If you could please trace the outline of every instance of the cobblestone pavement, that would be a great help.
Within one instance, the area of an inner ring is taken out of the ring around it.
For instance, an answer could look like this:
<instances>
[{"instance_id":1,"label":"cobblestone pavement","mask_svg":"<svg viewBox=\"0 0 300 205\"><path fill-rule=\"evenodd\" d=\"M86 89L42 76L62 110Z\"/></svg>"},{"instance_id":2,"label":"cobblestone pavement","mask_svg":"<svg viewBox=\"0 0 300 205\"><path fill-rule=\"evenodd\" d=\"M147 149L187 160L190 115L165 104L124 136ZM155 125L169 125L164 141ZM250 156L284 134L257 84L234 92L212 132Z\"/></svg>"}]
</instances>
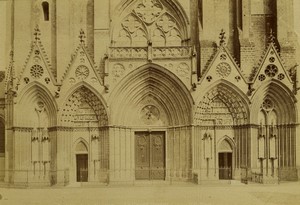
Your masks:
<instances>
[{"instance_id":1,"label":"cobblestone pavement","mask_svg":"<svg viewBox=\"0 0 300 205\"><path fill-rule=\"evenodd\" d=\"M88 187L47 188L39 189L28 189L0 188L0 205L53 205L124 205L175 205L179 204L194 205L198 204L203 205L215 204L226 205L241 205L245 204L262 205L300 205L300 182L292 182L290 183L283 183L279 185L269 185L251 184L245 185L241 184L237 185L196 185L192 184L176 185L154 185L122 186Z\"/></svg>"}]
</instances>

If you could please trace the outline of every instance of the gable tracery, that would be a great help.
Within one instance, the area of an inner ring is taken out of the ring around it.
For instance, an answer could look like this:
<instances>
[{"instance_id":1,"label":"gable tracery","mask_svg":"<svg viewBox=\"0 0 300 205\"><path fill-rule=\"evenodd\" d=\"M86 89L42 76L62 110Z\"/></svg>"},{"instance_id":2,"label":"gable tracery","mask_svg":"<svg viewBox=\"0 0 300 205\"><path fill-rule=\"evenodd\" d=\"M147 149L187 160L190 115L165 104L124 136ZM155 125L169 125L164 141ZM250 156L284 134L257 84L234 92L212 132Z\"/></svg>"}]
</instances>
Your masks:
<instances>
[{"instance_id":1,"label":"gable tracery","mask_svg":"<svg viewBox=\"0 0 300 205\"><path fill-rule=\"evenodd\" d=\"M181 46L183 38L183 26L179 24L175 17L171 15L171 11L163 5L161 1L157 0L141 0L136 3L130 11L118 24L114 30L113 41L112 40L113 46L120 47L128 47L132 46L137 47L146 47L150 42L154 47L171 46Z\"/></svg>"}]
</instances>

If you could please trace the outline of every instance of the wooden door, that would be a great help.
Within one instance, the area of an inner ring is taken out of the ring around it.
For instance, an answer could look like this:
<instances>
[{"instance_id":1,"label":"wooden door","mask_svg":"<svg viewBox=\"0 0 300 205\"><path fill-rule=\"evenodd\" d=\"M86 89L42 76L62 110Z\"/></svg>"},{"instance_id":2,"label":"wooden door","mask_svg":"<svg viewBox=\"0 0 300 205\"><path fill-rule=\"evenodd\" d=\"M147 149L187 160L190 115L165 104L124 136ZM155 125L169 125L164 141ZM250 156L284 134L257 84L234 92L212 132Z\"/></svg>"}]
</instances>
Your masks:
<instances>
[{"instance_id":1,"label":"wooden door","mask_svg":"<svg viewBox=\"0 0 300 205\"><path fill-rule=\"evenodd\" d=\"M136 169L135 173L136 179L147 180L165 180L165 136L164 132L136 132L135 148L136 162Z\"/></svg>"},{"instance_id":2,"label":"wooden door","mask_svg":"<svg viewBox=\"0 0 300 205\"><path fill-rule=\"evenodd\" d=\"M228 153L224 152L225 153L219 153L219 179L228 179L226 180L232 179L232 153Z\"/></svg>"},{"instance_id":3,"label":"wooden door","mask_svg":"<svg viewBox=\"0 0 300 205\"><path fill-rule=\"evenodd\" d=\"M77 154L76 157L77 173L77 181L80 182L87 182L88 180L88 154Z\"/></svg>"}]
</instances>

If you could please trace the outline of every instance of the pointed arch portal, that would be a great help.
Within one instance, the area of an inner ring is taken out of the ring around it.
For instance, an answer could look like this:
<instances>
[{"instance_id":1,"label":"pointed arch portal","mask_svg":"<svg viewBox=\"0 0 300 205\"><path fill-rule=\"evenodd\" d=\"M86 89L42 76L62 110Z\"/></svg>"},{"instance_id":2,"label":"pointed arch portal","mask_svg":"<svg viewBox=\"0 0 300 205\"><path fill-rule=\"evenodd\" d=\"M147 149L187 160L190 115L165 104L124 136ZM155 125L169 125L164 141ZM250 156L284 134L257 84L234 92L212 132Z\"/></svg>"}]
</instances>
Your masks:
<instances>
[{"instance_id":1,"label":"pointed arch portal","mask_svg":"<svg viewBox=\"0 0 300 205\"><path fill-rule=\"evenodd\" d=\"M169 71L157 65L149 64L135 70L120 82L119 86L114 89L110 98L112 102L112 121L117 125L129 125L152 126L162 126L189 125L191 122L191 111L193 103L193 100L190 93L182 82L173 74ZM118 101L114 101L118 95Z\"/></svg>"},{"instance_id":2,"label":"pointed arch portal","mask_svg":"<svg viewBox=\"0 0 300 205\"><path fill-rule=\"evenodd\" d=\"M85 127L94 126L92 127L104 126L108 124L108 118L106 110L104 103L100 100L98 96L88 88L84 86L81 86L71 94L64 104L60 117L61 117L61 122L63 125L74 126Z\"/></svg>"}]
</instances>

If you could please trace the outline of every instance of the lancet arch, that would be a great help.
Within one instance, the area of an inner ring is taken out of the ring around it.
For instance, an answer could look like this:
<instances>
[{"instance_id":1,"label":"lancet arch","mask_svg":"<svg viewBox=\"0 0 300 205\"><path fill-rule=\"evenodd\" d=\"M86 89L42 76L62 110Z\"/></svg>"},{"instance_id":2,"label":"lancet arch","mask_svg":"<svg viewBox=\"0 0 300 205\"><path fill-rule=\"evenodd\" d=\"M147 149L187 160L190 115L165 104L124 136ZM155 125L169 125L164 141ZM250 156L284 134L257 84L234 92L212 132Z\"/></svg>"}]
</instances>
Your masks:
<instances>
[{"instance_id":1,"label":"lancet arch","mask_svg":"<svg viewBox=\"0 0 300 205\"><path fill-rule=\"evenodd\" d=\"M199 102L196 108L194 118L194 122L199 125L230 125L247 124L249 121L249 107L247 99L242 93L238 91L238 88L223 81L210 89L206 93Z\"/></svg>"},{"instance_id":2,"label":"lancet arch","mask_svg":"<svg viewBox=\"0 0 300 205\"><path fill-rule=\"evenodd\" d=\"M56 125L57 107L56 103L53 97L48 89L44 86L37 82L34 82L25 87L22 92L20 92L18 100L19 102L16 108L20 114L30 120L26 120L19 118L15 119L19 125L33 127L37 127L41 126L48 127ZM38 119L42 124L38 125Z\"/></svg>"},{"instance_id":3,"label":"lancet arch","mask_svg":"<svg viewBox=\"0 0 300 205\"><path fill-rule=\"evenodd\" d=\"M117 12L112 21L113 28L111 34L111 38L112 46L120 47L137 46L147 46L147 43L151 42L155 46L181 46L184 41L188 38L188 27L189 21L184 10L177 1L170 0L166 1L156 0L134 0L129 1L124 1L120 3L116 10ZM135 42L132 38L136 38Z\"/></svg>"},{"instance_id":4,"label":"lancet arch","mask_svg":"<svg viewBox=\"0 0 300 205\"><path fill-rule=\"evenodd\" d=\"M75 125L83 127L88 127L93 125L95 127L108 125L108 118L107 111L105 105L101 99L85 85L81 85L74 90L68 97L65 101L62 107L60 114L60 124L67 126L75 126Z\"/></svg>"},{"instance_id":5,"label":"lancet arch","mask_svg":"<svg viewBox=\"0 0 300 205\"><path fill-rule=\"evenodd\" d=\"M147 125L147 123L159 125L188 125L191 121L191 109L193 104L193 100L189 92L185 86L174 74L160 66L153 64L147 64L135 70L126 76L112 92L110 99L112 113L112 121L116 124L123 124L127 125L136 122L139 124L142 122ZM118 101L113 100L118 95ZM146 120L148 114L151 119ZM156 122L149 122L153 120Z\"/></svg>"}]
</instances>

